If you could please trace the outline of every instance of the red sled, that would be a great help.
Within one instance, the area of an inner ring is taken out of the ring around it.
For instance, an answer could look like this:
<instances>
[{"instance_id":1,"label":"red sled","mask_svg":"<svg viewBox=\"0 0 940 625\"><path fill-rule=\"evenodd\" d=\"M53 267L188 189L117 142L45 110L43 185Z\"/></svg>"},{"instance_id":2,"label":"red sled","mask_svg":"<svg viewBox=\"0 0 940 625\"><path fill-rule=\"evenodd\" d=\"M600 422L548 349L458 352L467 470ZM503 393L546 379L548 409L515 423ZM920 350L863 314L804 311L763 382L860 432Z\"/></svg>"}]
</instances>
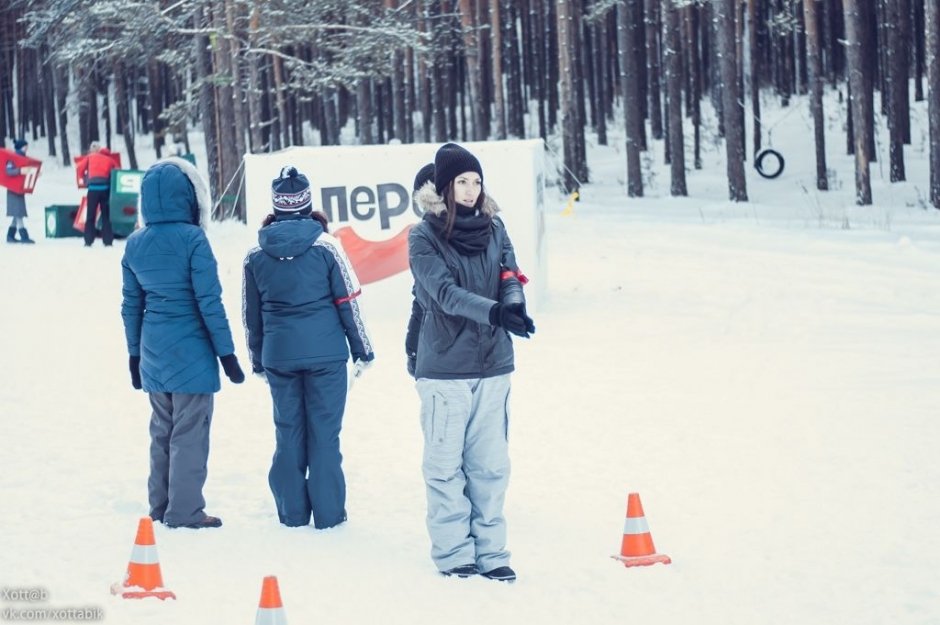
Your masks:
<instances>
[{"instance_id":1,"label":"red sled","mask_svg":"<svg viewBox=\"0 0 940 625\"><path fill-rule=\"evenodd\" d=\"M89 154L73 157L73 161L75 168L76 184L79 189L83 189L87 187L86 181L84 175L86 168L86 162ZM117 169L121 169L121 154L118 152L112 152L108 151L102 153L113 160Z\"/></svg>"},{"instance_id":2,"label":"red sled","mask_svg":"<svg viewBox=\"0 0 940 625\"><path fill-rule=\"evenodd\" d=\"M73 228L81 232L84 232L86 223L87 201L87 197L83 196L81 199L80 205L73 222ZM96 212L95 221L96 225L97 225L101 212L100 207Z\"/></svg>"},{"instance_id":3,"label":"red sled","mask_svg":"<svg viewBox=\"0 0 940 625\"><path fill-rule=\"evenodd\" d=\"M8 149L0 148L0 185L20 195L32 194L41 169L41 161L17 153ZM8 176L6 172L6 162L12 162L20 171L20 175Z\"/></svg>"}]
</instances>

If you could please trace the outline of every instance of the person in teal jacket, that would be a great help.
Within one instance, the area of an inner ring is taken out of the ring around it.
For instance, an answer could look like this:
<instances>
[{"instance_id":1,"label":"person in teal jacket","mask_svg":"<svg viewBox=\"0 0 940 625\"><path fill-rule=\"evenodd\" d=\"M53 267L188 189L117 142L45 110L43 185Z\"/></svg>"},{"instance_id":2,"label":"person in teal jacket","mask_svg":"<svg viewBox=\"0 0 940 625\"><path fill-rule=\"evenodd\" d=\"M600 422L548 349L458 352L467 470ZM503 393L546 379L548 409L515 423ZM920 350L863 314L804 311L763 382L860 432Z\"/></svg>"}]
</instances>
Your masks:
<instances>
[{"instance_id":1,"label":"person in teal jacket","mask_svg":"<svg viewBox=\"0 0 940 625\"><path fill-rule=\"evenodd\" d=\"M350 355L359 371L374 360L374 352L359 302L361 289L355 272L338 240L327 233L327 215L313 210L309 180L293 167L285 167L272 184L273 210L258 233L259 246L249 251L244 262L243 295L243 316L252 371L264 376L270 387L274 409L276 447L268 477L280 522L287 526L307 526L312 515L315 528L324 529L346 522L346 486L339 443L348 390L347 365Z\"/></svg>"},{"instance_id":2,"label":"person in teal jacket","mask_svg":"<svg viewBox=\"0 0 940 625\"><path fill-rule=\"evenodd\" d=\"M149 489L150 516L168 526L198 528L221 526L221 519L204 513L205 502L202 491L206 478L214 393L221 390L217 358L232 383L244 382L244 375L235 356L232 336L222 301L217 265L203 227L207 222L210 203L207 185L190 162L172 156L153 165L144 176L141 187L141 213L145 226L128 237L122 262L123 278L122 311L133 387L148 392L152 408Z\"/></svg>"}]
</instances>

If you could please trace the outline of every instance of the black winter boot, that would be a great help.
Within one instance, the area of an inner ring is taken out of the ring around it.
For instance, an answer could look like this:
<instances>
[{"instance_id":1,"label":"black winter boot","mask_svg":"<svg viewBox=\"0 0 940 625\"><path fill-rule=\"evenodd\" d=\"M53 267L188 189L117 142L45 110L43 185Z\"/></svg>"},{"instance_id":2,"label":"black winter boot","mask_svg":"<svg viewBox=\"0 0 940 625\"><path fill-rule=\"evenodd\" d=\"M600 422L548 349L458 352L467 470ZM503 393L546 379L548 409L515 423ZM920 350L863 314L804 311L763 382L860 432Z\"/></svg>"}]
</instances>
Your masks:
<instances>
[{"instance_id":1,"label":"black winter boot","mask_svg":"<svg viewBox=\"0 0 940 625\"><path fill-rule=\"evenodd\" d=\"M19 241L15 238L16 230L15 226L11 226L8 228L6 240L9 243L14 243Z\"/></svg>"},{"instance_id":2,"label":"black winter boot","mask_svg":"<svg viewBox=\"0 0 940 625\"><path fill-rule=\"evenodd\" d=\"M30 239L26 228L19 228L20 240L21 243L30 244L34 244L35 242L34 240Z\"/></svg>"}]
</instances>

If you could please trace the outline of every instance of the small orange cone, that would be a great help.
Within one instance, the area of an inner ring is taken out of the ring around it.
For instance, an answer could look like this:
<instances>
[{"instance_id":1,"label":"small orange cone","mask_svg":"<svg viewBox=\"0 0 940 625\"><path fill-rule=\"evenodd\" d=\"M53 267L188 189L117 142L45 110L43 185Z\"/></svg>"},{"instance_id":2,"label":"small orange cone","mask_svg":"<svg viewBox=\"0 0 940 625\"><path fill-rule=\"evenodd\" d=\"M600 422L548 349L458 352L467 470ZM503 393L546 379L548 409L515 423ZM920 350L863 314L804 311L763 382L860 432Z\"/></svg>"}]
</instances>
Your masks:
<instances>
[{"instance_id":1,"label":"small orange cone","mask_svg":"<svg viewBox=\"0 0 940 625\"><path fill-rule=\"evenodd\" d=\"M648 566L656 563L671 564L671 558L663 554L657 554L656 552L638 493L628 493L628 503L620 555L613 555L612 558L619 560L627 567L636 566Z\"/></svg>"},{"instance_id":2,"label":"small orange cone","mask_svg":"<svg viewBox=\"0 0 940 625\"><path fill-rule=\"evenodd\" d=\"M287 625L286 614L283 607L276 576L268 576L263 578L263 583L255 625Z\"/></svg>"},{"instance_id":3,"label":"small orange cone","mask_svg":"<svg viewBox=\"0 0 940 625\"><path fill-rule=\"evenodd\" d=\"M123 583L115 583L111 589L112 594L120 594L124 598L133 598L156 597L162 600L169 598L176 599L175 593L163 588L162 575L156 549L152 521L149 516L140 518L136 537Z\"/></svg>"}]
</instances>

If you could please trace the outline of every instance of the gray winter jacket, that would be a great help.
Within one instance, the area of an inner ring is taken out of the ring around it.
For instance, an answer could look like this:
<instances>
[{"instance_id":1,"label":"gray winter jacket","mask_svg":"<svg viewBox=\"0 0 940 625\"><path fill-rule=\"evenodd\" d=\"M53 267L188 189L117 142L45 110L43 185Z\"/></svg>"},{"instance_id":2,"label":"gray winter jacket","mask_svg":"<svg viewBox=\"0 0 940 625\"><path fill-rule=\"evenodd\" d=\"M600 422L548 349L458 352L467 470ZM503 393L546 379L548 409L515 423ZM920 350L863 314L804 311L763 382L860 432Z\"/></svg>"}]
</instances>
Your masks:
<instances>
[{"instance_id":1,"label":"gray winter jacket","mask_svg":"<svg viewBox=\"0 0 940 625\"><path fill-rule=\"evenodd\" d=\"M513 248L503 223L496 215L499 209L488 196L482 209L483 213L492 216L492 235L484 253L477 256L462 256L425 221L414 226L409 235L409 260L415 283L415 296L424 311L420 330L415 377L435 379L468 379L492 377L512 372L514 368L514 355L511 339L504 329L489 324L489 311L498 300L501 266L518 272ZM417 192L416 201L426 214L439 215L447 210L443 200L436 193L432 182Z\"/></svg>"}]
</instances>

